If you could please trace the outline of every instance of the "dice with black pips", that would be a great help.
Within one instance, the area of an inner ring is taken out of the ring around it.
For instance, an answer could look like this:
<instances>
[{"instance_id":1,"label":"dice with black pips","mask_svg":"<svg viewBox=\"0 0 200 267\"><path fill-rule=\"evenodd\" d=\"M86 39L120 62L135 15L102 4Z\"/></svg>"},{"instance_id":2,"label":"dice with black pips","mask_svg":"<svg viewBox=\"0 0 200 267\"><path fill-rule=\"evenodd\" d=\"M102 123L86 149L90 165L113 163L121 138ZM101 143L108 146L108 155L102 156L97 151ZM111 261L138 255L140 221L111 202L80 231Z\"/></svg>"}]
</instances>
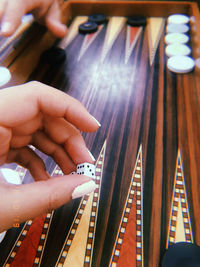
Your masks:
<instances>
[{"instance_id":1,"label":"dice with black pips","mask_svg":"<svg viewBox=\"0 0 200 267\"><path fill-rule=\"evenodd\" d=\"M77 167L77 174L83 175L93 178L95 178L95 165L94 165L90 163L80 163L82 164L78 164Z\"/></svg>"}]
</instances>

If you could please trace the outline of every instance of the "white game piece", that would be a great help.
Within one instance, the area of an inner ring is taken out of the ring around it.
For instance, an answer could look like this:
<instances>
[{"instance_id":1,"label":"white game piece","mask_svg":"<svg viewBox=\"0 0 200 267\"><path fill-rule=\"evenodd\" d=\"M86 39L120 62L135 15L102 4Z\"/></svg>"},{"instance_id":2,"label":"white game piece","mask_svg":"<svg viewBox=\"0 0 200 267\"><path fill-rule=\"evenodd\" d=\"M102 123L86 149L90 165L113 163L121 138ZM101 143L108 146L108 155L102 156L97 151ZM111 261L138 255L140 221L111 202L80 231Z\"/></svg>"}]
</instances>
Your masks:
<instances>
[{"instance_id":1,"label":"white game piece","mask_svg":"<svg viewBox=\"0 0 200 267\"><path fill-rule=\"evenodd\" d=\"M185 44L189 42L189 36L187 34L179 33L169 33L165 35L165 43L168 44L178 43Z\"/></svg>"},{"instance_id":2,"label":"white game piece","mask_svg":"<svg viewBox=\"0 0 200 267\"><path fill-rule=\"evenodd\" d=\"M194 69L195 65L195 61L190 57L186 56L172 56L174 57L170 57L167 62L167 66L170 71L177 73L186 73L190 72Z\"/></svg>"},{"instance_id":3,"label":"white game piece","mask_svg":"<svg viewBox=\"0 0 200 267\"><path fill-rule=\"evenodd\" d=\"M1 233L0 234L0 244L4 238L6 234L6 231L5 231Z\"/></svg>"},{"instance_id":4,"label":"white game piece","mask_svg":"<svg viewBox=\"0 0 200 267\"><path fill-rule=\"evenodd\" d=\"M185 24L189 23L190 19L190 17L184 14L172 14L174 15L170 15L167 20L168 23L181 24Z\"/></svg>"},{"instance_id":5,"label":"white game piece","mask_svg":"<svg viewBox=\"0 0 200 267\"><path fill-rule=\"evenodd\" d=\"M73 171L69 174L71 175L78 174L74 171Z\"/></svg>"},{"instance_id":6,"label":"white game piece","mask_svg":"<svg viewBox=\"0 0 200 267\"><path fill-rule=\"evenodd\" d=\"M175 33L173 32L178 33L185 33L189 32L190 28L188 25L182 24L171 24L171 23L167 25L166 28L166 32L169 33Z\"/></svg>"},{"instance_id":7,"label":"white game piece","mask_svg":"<svg viewBox=\"0 0 200 267\"><path fill-rule=\"evenodd\" d=\"M9 183L18 185L22 183L19 175L18 172L8 168L1 168L0 171L1 173L3 178Z\"/></svg>"},{"instance_id":8,"label":"white game piece","mask_svg":"<svg viewBox=\"0 0 200 267\"><path fill-rule=\"evenodd\" d=\"M88 163L81 163L83 164L78 164L77 167L77 174L80 174L85 175L92 178L95 178L95 165Z\"/></svg>"},{"instance_id":9,"label":"white game piece","mask_svg":"<svg viewBox=\"0 0 200 267\"><path fill-rule=\"evenodd\" d=\"M176 44L171 44L166 46L165 53L168 57L175 56L186 56L190 55L192 51L190 47L186 45L182 44L180 44L174 43Z\"/></svg>"},{"instance_id":10,"label":"white game piece","mask_svg":"<svg viewBox=\"0 0 200 267\"><path fill-rule=\"evenodd\" d=\"M34 16L30 13L28 14L27 14L23 16L22 15L21 22L24 23L29 23L33 21L34 20Z\"/></svg>"},{"instance_id":11,"label":"white game piece","mask_svg":"<svg viewBox=\"0 0 200 267\"><path fill-rule=\"evenodd\" d=\"M0 67L0 86L2 86L6 84L10 81L11 77L10 71L6 68L4 67Z\"/></svg>"}]
</instances>

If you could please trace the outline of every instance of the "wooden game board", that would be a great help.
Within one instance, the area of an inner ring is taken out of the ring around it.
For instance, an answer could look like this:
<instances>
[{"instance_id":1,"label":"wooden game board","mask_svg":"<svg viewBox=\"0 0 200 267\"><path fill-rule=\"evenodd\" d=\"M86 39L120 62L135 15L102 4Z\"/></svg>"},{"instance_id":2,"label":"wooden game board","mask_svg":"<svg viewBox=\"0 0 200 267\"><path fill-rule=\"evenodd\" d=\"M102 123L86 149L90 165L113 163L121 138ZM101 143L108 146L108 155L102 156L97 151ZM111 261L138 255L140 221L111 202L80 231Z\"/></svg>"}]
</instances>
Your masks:
<instances>
[{"instance_id":1,"label":"wooden game board","mask_svg":"<svg viewBox=\"0 0 200 267\"><path fill-rule=\"evenodd\" d=\"M69 26L69 33L63 40L57 41L41 27L34 25L18 48L8 55L1 64L8 67L13 75L9 85L15 85L31 80L37 80L55 87L80 100L102 125L96 134L83 134L87 145L96 159L96 181L98 188L88 196L75 200L52 212L27 222L19 227L10 229L0 247L0 266L111 266L151 266L156 267L160 265L165 251L170 245L181 241L194 243L200 246L200 182L200 72L198 64L192 73L184 74L173 74L167 69L164 42L166 19L168 15L175 13L183 13L193 17L191 24L191 44L194 59L198 62L200 45L200 17L197 4L190 2L141 1L137 2L116 1L69 1L63 5L63 18ZM108 16L108 24L99 27L96 33L85 35L78 34L78 25L93 13L102 13ZM53 45L57 45L66 50L67 61L57 66L47 65L39 59L42 52ZM146 27L131 27L125 24L128 15L143 15L148 17ZM53 176L62 175L61 170L49 157L42 155L48 170ZM12 165L19 171L24 182L31 181L30 175L22 167Z\"/></svg>"}]
</instances>

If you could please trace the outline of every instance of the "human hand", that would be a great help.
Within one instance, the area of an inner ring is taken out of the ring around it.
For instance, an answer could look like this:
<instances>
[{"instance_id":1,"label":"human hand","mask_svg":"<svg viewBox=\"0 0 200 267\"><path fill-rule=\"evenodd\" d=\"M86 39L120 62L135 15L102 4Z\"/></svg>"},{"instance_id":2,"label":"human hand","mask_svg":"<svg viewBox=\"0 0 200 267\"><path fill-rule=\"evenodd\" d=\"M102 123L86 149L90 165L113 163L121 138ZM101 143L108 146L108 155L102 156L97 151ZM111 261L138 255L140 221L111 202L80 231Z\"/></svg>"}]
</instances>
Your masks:
<instances>
[{"instance_id":1,"label":"human hand","mask_svg":"<svg viewBox=\"0 0 200 267\"><path fill-rule=\"evenodd\" d=\"M61 38L65 36L67 32L66 26L60 22L60 6L59 2L63 2L63 0L18 0L12 1L14 0L0 0L0 13L1 27L0 34L7 37L13 34L21 22L21 17L27 13L32 12L36 19L41 22L45 24L50 31L57 37Z\"/></svg>"},{"instance_id":2,"label":"human hand","mask_svg":"<svg viewBox=\"0 0 200 267\"><path fill-rule=\"evenodd\" d=\"M90 181L90 178L80 175L69 175L50 179L45 169L43 161L34 152L29 146L31 144L43 152L52 157L62 170L64 174L68 174L73 170L77 164L84 162L94 163L91 155L87 148L79 130L83 131L92 132L98 129L99 125L97 121L87 112L80 102L64 93L46 85L36 82L31 82L26 84L14 87L4 89L0 91L0 164L15 162L29 169L29 170L36 182L31 184L23 185L12 185L5 182L0 172L0 193L1 197L0 208L0 232L12 226L17 215L19 222L21 222L57 208L70 200L76 187ZM15 210L12 206L18 202L19 209ZM94 191L94 185L89 189Z\"/></svg>"}]
</instances>

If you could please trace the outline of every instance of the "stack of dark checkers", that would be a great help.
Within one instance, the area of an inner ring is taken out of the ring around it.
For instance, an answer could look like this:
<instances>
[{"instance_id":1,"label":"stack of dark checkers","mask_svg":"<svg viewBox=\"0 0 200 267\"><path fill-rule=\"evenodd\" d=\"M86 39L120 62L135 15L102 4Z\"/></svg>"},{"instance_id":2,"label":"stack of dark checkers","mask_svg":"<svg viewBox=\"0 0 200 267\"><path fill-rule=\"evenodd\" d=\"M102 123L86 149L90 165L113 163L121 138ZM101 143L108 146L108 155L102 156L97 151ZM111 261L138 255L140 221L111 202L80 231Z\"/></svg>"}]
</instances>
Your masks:
<instances>
[{"instance_id":1,"label":"stack of dark checkers","mask_svg":"<svg viewBox=\"0 0 200 267\"><path fill-rule=\"evenodd\" d=\"M142 26L146 26L147 21L146 18L147 17L141 16L130 16L129 18L128 16L127 23L130 27L131 26L135 27L139 26L137 27Z\"/></svg>"},{"instance_id":2,"label":"stack of dark checkers","mask_svg":"<svg viewBox=\"0 0 200 267\"><path fill-rule=\"evenodd\" d=\"M107 16L103 14L93 14L89 16L88 21L97 23L98 25L105 24L107 21Z\"/></svg>"},{"instance_id":3,"label":"stack of dark checkers","mask_svg":"<svg viewBox=\"0 0 200 267\"><path fill-rule=\"evenodd\" d=\"M79 32L84 34L93 33L97 31L98 30L98 26L97 23L89 21L88 21L80 25L79 26Z\"/></svg>"},{"instance_id":4,"label":"stack of dark checkers","mask_svg":"<svg viewBox=\"0 0 200 267\"><path fill-rule=\"evenodd\" d=\"M79 32L85 34L93 33L97 31L98 29L98 25L104 24L107 22L107 18L106 15L102 14L93 14L88 17L88 21L80 25L79 26Z\"/></svg>"},{"instance_id":5,"label":"stack of dark checkers","mask_svg":"<svg viewBox=\"0 0 200 267\"><path fill-rule=\"evenodd\" d=\"M41 59L43 63L44 62L51 65L57 65L63 63L66 59L66 55L65 50L62 49L58 47L52 47L48 49L41 55Z\"/></svg>"},{"instance_id":6,"label":"stack of dark checkers","mask_svg":"<svg viewBox=\"0 0 200 267\"><path fill-rule=\"evenodd\" d=\"M194 59L191 57L192 51L191 47L188 44L188 43L190 39L189 34L190 28L189 24L190 20L190 17L184 14L174 14L170 16L169 16L167 20L166 32L165 41L166 44L165 53L168 57L167 66L169 70L175 73L186 73L190 72L194 69L195 65Z\"/></svg>"},{"instance_id":7,"label":"stack of dark checkers","mask_svg":"<svg viewBox=\"0 0 200 267\"><path fill-rule=\"evenodd\" d=\"M200 266L200 247L192 243L182 242L178 242L180 243L175 243L175 244L169 247L164 256L162 263L162 267L195 267Z\"/></svg>"}]
</instances>

